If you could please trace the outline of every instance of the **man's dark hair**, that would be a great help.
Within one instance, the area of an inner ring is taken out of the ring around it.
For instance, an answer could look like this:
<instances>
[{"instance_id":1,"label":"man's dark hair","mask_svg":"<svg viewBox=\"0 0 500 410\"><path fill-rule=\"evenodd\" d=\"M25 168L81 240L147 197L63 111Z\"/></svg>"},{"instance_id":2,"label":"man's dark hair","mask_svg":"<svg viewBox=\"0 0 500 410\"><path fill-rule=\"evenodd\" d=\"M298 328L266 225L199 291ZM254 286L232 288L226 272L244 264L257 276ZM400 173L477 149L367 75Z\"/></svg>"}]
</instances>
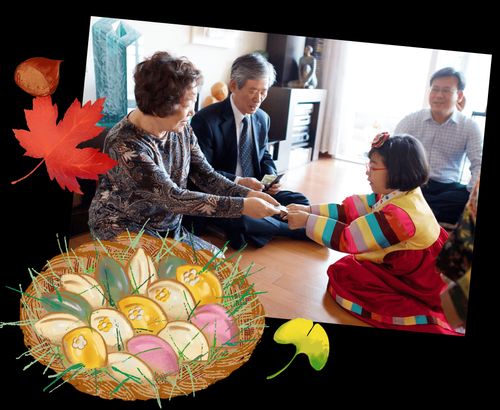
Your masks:
<instances>
[{"instance_id":1,"label":"man's dark hair","mask_svg":"<svg viewBox=\"0 0 500 410\"><path fill-rule=\"evenodd\" d=\"M445 67L435 72L432 76L430 80L430 86L432 86L433 81L438 78L446 77L450 77L452 76L456 78L457 78L457 89L461 91L465 89L466 82L465 84L465 78L462 72L456 70L452 67Z\"/></svg>"}]
</instances>

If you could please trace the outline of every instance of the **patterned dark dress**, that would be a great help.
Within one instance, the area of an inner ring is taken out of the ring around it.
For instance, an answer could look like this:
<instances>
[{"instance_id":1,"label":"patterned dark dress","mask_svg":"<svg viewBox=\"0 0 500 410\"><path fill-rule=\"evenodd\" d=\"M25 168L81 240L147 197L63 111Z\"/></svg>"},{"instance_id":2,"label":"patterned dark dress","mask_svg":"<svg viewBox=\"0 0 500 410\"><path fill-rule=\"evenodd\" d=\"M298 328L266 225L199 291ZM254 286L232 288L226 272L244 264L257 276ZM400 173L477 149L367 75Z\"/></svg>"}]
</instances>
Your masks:
<instances>
[{"instance_id":1,"label":"patterned dark dress","mask_svg":"<svg viewBox=\"0 0 500 410\"><path fill-rule=\"evenodd\" d=\"M190 126L186 126L181 133L170 132L162 139L153 136L133 124L125 117L111 129L106 137L104 151L119 163L100 178L96 192L89 210L89 226L93 236L102 240L111 240L123 231L138 232L143 228L145 233L154 236L169 234L176 239L193 244L197 248L217 249L212 245L189 233L181 226L182 214L213 217L240 217L243 206L243 199L248 193L250 189L235 184L215 171L205 158ZM205 192L197 192L186 189L188 179Z\"/></svg>"}]
</instances>

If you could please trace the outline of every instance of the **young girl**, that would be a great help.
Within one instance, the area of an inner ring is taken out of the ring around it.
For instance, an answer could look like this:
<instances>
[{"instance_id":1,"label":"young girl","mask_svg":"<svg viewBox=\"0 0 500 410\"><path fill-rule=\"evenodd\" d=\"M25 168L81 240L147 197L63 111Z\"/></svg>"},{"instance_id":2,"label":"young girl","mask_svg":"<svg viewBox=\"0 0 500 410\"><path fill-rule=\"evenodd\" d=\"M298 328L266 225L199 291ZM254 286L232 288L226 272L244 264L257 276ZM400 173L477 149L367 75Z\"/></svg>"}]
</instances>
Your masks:
<instances>
[{"instance_id":1,"label":"young girl","mask_svg":"<svg viewBox=\"0 0 500 410\"><path fill-rule=\"evenodd\" d=\"M440 296L444 283L435 267L435 260L448 236L445 230L440 227L422 194L420 186L428 180L428 165L423 147L419 141L408 135L389 137L388 133L377 134L373 141L366 173L373 193L368 195L356 195L348 197L340 204L325 204L308 206L292 204L288 206L288 223L292 229L306 226L306 233L312 239L333 249L350 254L344 257L329 267L327 272L329 277L328 291L341 306L360 319L376 327L450 334L456 334L450 327L442 310Z\"/></svg>"}]
</instances>

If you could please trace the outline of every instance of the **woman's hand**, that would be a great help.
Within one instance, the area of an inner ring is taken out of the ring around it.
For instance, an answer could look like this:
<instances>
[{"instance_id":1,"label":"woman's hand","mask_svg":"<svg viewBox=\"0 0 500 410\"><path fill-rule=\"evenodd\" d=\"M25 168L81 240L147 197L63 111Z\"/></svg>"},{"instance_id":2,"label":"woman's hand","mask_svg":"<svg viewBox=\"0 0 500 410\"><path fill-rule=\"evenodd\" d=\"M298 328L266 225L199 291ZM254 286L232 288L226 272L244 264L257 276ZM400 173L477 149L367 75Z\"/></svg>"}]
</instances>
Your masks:
<instances>
[{"instance_id":1,"label":"woman's hand","mask_svg":"<svg viewBox=\"0 0 500 410\"><path fill-rule=\"evenodd\" d=\"M244 186L253 190L262 191L264 188L264 184L263 184L255 178L251 177L243 177L238 180L238 184Z\"/></svg>"},{"instance_id":2,"label":"woman's hand","mask_svg":"<svg viewBox=\"0 0 500 410\"><path fill-rule=\"evenodd\" d=\"M301 211L309 213L311 213L311 207L308 205L294 204L290 204L287 206L287 210L290 212L294 212Z\"/></svg>"},{"instance_id":3,"label":"woman's hand","mask_svg":"<svg viewBox=\"0 0 500 410\"><path fill-rule=\"evenodd\" d=\"M262 218L274 215L275 214L279 214L280 210L269 202L259 197L250 197L250 193L244 200L242 215L244 215L255 218ZM254 192L261 192L257 191L251 191ZM270 198L274 200L271 196Z\"/></svg>"},{"instance_id":4,"label":"woman's hand","mask_svg":"<svg viewBox=\"0 0 500 410\"><path fill-rule=\"evenodd\" d=\"M257 191L253 190L248 193L247 198L259 198L275 206L279 206L280 205L278 201L277 201L272 197L268 194L260 191Z\"/></svg>"},{"instance_id":5,"label":"woman's hand","mask_svg":"<svg viewBox=\"0 0 500 410\"><path fill-rule=\"evenodd\" d=\"M287 219L288 223L290 229L297 229L305 227L309 216L310 215L308 212L300 211L296 211L292 212L289 212L286 219Z\"/></svg>"}]
</instances>

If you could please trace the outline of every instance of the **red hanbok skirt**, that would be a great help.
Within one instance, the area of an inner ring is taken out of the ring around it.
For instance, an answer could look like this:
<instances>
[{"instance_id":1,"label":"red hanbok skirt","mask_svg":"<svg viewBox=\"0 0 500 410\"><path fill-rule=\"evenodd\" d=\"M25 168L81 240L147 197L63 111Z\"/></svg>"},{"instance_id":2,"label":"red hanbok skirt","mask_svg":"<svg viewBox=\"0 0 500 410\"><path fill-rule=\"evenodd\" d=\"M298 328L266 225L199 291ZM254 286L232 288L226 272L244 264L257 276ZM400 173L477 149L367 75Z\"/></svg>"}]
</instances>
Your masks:
<instances>
[{"instance_id":1,"label":"red hanbok skirt","mask_svg":"<svg viewBox=\"0 0 500 410\"><path fill-rule=\"evenodd\" d=\"M440 293L446 286L435 266L435 260L448 236L445 230L441 229L441 234L432 246L423 250L396 251L386 255L382 264L369 261L359 261L352 255L346 256L330 266L327 271L329 278L328 291L340 305L361 320L375 327L404 330L459 335L450 326L441 307Z\"/></svg>"}]
</instances>

